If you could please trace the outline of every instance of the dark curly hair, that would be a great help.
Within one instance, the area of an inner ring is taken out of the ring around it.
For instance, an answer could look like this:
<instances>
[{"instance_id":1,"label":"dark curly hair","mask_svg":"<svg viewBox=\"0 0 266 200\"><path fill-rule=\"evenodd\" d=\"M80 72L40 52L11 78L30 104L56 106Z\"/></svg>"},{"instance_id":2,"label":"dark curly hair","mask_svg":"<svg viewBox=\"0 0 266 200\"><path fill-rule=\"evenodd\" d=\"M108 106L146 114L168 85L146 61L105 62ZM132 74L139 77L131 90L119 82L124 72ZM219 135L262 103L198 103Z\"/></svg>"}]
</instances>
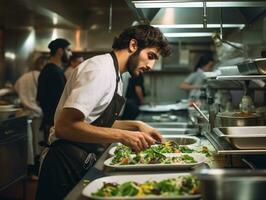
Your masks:
<instances>
[{"instance_id":1,"label":"dark curly hair","mask_svg":"<svg viewBox=\"0 0 266 200\"><path fill-rule=\"evenodd\" d=\"M135 39L136 40L138 45L139 51L146 48L150 48L154 47L159 49L160 54L164 57L166 57L170 55L170 48L168 42L159 29L149 25L138 25L127 28L117 37L115 37L113 43L112 48L116 50L119 50L128 48L131 39Z\"/></svg>"},{"instance_id":2,"label":"dark curly hair","mask_svg":"<svg viewBox=\"0 0 266 200\"><path fill-rule=\"evenodd\" d=\"M194 69L194 71L196 71L200 68L202 68L210 62L215 60L214 59L212 53L208 53L200 57Z\"/></svg>"}]
</instances>

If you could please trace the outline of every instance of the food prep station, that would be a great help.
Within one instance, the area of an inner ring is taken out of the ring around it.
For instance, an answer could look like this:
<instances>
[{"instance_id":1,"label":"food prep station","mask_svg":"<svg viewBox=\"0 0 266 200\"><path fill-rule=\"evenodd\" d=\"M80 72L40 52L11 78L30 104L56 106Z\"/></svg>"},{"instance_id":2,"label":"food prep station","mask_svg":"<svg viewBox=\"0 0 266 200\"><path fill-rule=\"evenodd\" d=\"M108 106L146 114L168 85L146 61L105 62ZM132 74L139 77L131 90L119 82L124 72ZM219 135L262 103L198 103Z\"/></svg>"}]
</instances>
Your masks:
<instances>
[{"instance_id":1,"label":"food prep station","mask_svg":"<svg viewBox=\"0 0 266 200\"><path fill-rule=\"evenodd\" d=\"M112 175L115 178L122 175L130 177L141 175L144 177L164 175L167 177L172 173L172 177L183 173L191 173L199 178L201 185L201 199L240 199L263 199L260 195L264 194L264 189L266 185L266 171L259 169L265 167L266 159L266 127L259 124L244 124L244 127L239 121L244 119L234 118L238 123L238 126L222 126L217 121L219 114L214 112L217 118L213 126L210 122L213 113L204 111L199 114L194 107L188 107L188 101L184 100L174 105L148 105L141 108L142 112L137 119L145 121L150 125L160 131L165 139L174 141L182 145L206 146L211 153L211 157L207 158L203 163L192 168L154 168L140 168L136 169L132 168L124 169L103 166L107 159L110 159L110 149L112 153L117 144L113 144L106 149L95 165L84 177L79 183L68 195L65 199L88 199L81 193L88 195L88 190L84 190L87 184L96 179L101 180L100 177L111 177L106 180L112 181ZM235 81L252 80L259 77L262 80L266 79L264 75L248 75L244 72L245 75L231 76L219 76L215 79L210 81L210 90L217 90L223 85L218 81ZM202 119L202 113L207 115L207 119ZM249 190L248 194L245 190Z\"/></svg>"}]
</instances>

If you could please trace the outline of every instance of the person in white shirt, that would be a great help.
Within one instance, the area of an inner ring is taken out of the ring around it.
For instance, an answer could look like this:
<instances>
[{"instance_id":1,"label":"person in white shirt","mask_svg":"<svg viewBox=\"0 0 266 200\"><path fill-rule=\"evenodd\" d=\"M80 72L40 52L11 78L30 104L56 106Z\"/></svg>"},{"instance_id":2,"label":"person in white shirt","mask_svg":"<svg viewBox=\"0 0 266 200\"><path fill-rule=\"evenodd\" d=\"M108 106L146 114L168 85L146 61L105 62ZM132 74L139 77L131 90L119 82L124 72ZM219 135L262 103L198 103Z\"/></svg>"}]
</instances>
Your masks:
<instances>
[{"instance_id":1,"label":"person in white shirt","mask_svg":"<svg viewBox=\"0 0 266 200\"><path fill-rule=\"evenodd\" d=\"M70 57L69 62L69 64L66 69L64 73L65 76L68 81L69 79L72 74L74 70L78 65L84 61L84 58L82 56L75 54L74 54Z\"/></svg>"},{"instance_id":2,"label":"person in white shirt","mask_svg":"<svg viewBox=\"0 0 266 200\"><path fill-rule=\"evenodd\" d=\"M122 87L121 74L128 71L133 76L137 76L145 71L151 70L159 56L168 56L170 53L169 45L160 30L149 25L137 25L125 29L119 36L114 39L112 52L90 58L79 65L67 82L55 113L54 121L55 126L51 129L50 134L51 144L42 164L37 192L36 199L40 200L49 199L63 199L66 194L72 189L91 167L94 164L98 151L97 145L107 145L114 142L120 142L138 152L147 148L154 143L162 140L160 133L155 129L140 121L122 121L116 120L125 101L122 96Z\"/></svg>"},{"instance_id":3,"label":"person in white shirt","mask_svg":"<svg viewBox=\"0 0 266 200\"><path fill-rule=\"evenodd\" d=\"M194 72L189 75L180 85L179 87L184 90L189 91L189 99L193 99L198 98L200 94L200 90L204 82L205 78L204 72L207 72L212 71L213 68L215 63L214 64L214 60L211 54L206 54L202 56L201 56L196 66L195 67Z\"/></svg>"},{"instance_id":4,"label":"person in white shirt","mask_svg":"<svg viewBox=\"0 0 266 200\"><path fill-rule=\"evenodd\" d=\"M41 152L42 148L39 146L39 142L43 140L43 134L40 130L40 127L43 115L42 110L38 104L36 100L38 79L40 72L46 63L47 63L48 59L46 56L39 56L34 62L32 66L29 71L21 76L16 82L14 86L14 89L18 95L20 99L21 103L23 107L23 113L24 113L29 116L32 120L31 126L32 136L32 143L33 153L33 157L39 156ZM32 161L35 158L31 158Z\"/></svg>"}]
</instances>

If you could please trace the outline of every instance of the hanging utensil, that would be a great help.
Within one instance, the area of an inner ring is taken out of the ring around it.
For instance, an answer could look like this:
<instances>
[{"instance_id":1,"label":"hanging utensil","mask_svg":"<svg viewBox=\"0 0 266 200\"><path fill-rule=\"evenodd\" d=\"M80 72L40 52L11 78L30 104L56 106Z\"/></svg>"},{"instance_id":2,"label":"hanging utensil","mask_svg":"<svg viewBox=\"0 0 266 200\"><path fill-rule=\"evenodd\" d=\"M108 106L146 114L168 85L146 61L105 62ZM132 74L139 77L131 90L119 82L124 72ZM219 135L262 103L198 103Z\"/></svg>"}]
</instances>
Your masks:
<instances>
[{"instance_id":1,"label":"hanging utensil","mask_svg":"<svg viewBox=\"0 0 266 200\"><path fill-rule=\"evenodd\" d=\"M207 123L209 123L209 119L207 117L200 109L194 102L192 104L194 108L198 111Z\"/></svg>"}]
</instances>

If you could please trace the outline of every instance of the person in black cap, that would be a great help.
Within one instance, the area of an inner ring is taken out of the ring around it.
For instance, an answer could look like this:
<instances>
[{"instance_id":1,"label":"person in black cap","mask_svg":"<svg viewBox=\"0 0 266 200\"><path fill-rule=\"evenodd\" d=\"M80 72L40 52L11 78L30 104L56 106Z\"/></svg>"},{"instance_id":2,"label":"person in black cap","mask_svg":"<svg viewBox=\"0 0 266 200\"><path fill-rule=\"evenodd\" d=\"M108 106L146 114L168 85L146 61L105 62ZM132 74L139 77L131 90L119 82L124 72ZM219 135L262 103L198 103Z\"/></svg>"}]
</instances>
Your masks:
<instances>
[{"instance_id":1,"label":"person in black cap","mask_svg":"<svg viewBox=\"0 0 266 200\"><path fill-rule=\"evenodd\" d=\"M55 110L59 101L64 88L66 82L66 78L65 78L62 64L67 63L71 55L72 55L70 47L70 42L65 39L59 38L50 42L48 46L50 50L50 59L48 63L44 67L39 76L38 81L37 99L43 111L43 118L41 128L44 132L44 143L48 141L50 127L53 126Z\"/></svg>"}]
</instances>

